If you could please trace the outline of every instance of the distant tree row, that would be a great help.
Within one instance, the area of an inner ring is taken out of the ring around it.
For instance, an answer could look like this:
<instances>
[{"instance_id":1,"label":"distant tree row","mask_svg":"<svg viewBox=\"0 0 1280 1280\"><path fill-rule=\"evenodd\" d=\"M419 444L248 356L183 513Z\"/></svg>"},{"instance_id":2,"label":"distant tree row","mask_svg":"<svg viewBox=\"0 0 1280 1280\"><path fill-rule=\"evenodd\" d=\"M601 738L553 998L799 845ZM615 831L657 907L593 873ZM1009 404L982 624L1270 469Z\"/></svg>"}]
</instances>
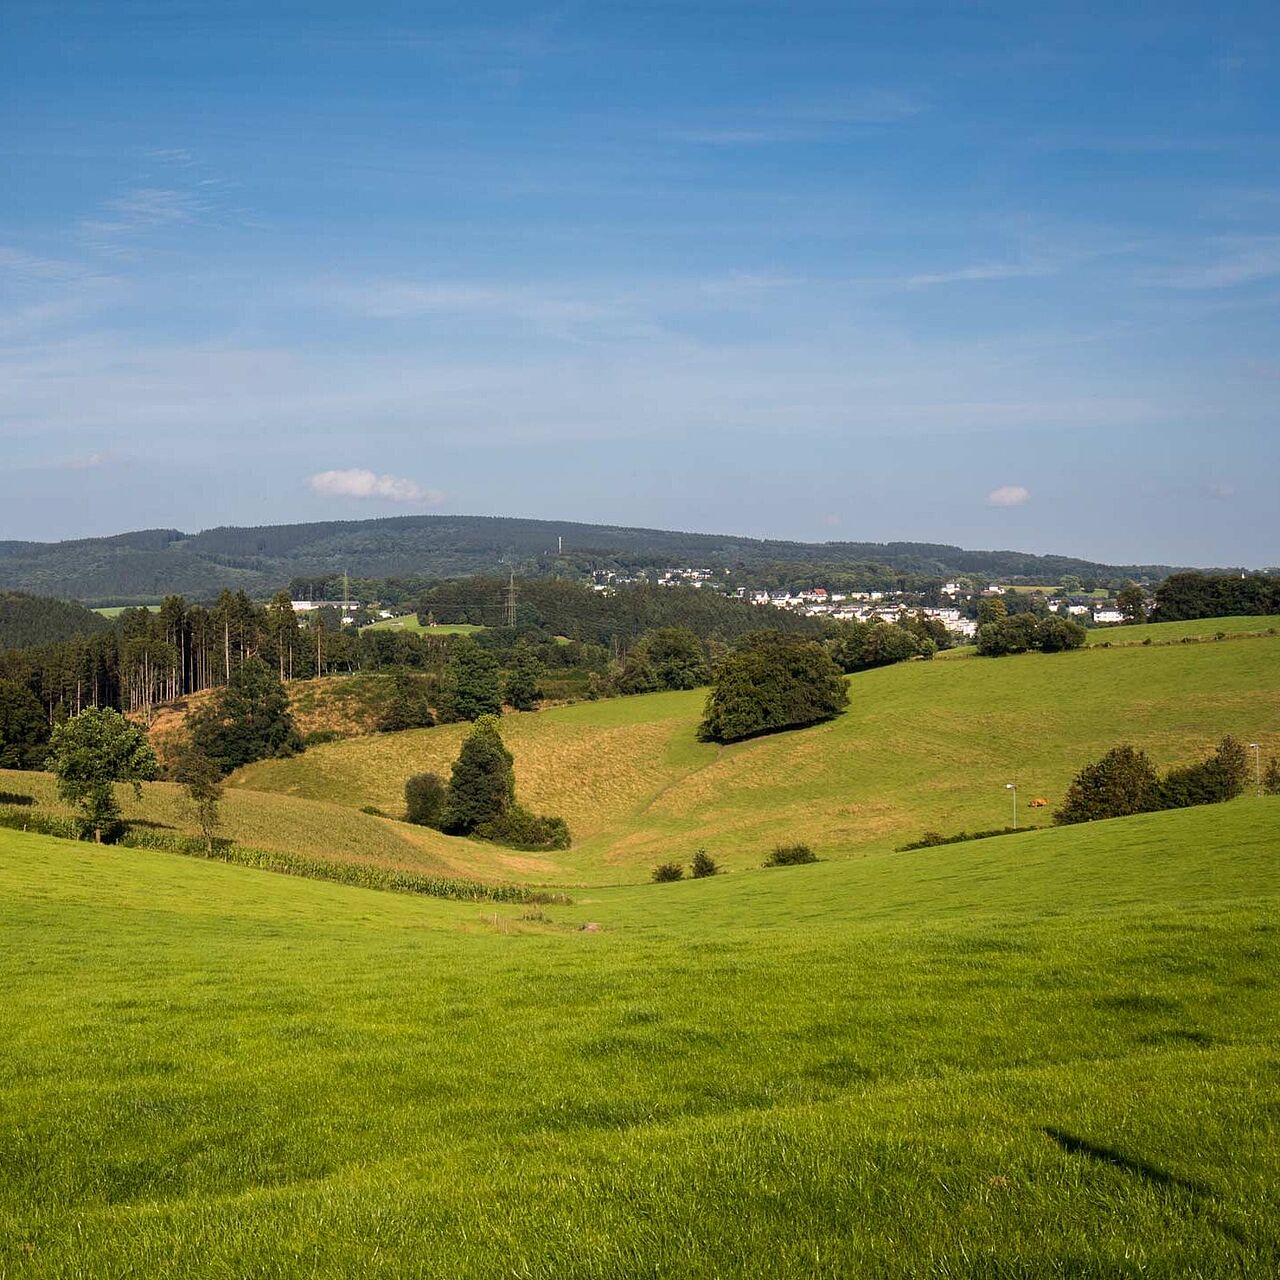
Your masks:
<instances>
[{"instance_id":1,"label":"distant tree row","mask_svg":"<svg viewBox=\"0 0 1280 1280\"><path fill-rule=\"evenodd\" d=\"M715 639L725 643L763 627L796 634L817 635L823 630L820 620L729 597L711 589L624 585L611 592L598 592L578 582L558 579L523 580L517 585L516 620L521 627L536 627L551 634L607 647L618 658L646 633L670 627L682 627L703 640ZM464 623L490 627L502 625L506 619L509 584L500 579L477 577L439 583L420 598L417 611L421 623Z\"/></svg>"},{"instance_id":2,"label":"distant tree row","mask_svg":"<svg viewBox=\"0 0 1280 1280\"><path fill-rule=\"evenodd\" d=\"M1170 575L1156 589L1152 622L1193 620L1212 617L1280 615L1280 576L1257 574L1245 576L1231 575L1211 575L1190 572Z\"/></svg>"}]
</instances>

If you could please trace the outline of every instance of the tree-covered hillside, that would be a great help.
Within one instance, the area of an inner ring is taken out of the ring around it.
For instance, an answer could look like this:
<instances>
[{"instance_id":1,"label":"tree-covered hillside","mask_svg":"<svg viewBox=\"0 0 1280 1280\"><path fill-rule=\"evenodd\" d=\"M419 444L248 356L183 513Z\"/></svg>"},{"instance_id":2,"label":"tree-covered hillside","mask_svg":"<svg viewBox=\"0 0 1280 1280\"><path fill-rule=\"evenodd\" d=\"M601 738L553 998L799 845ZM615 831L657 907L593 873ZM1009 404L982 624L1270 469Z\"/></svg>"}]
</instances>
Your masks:
<instances>
[{"instance_id":1,"label":"tree-covered hillside","mask_svg":"<svg viewBox=\"0 0 1280 1280\"><path fill-rule=\"evenodd\" d=\"M30 595L25 593L0 591L0 649L59 643L66 640L107 630L110 624L102 617L79 603Z\"/></svg>"},{"instance_id":2,"label":"tree-covered hillside","mask_svg":"<svg viewBox=\"0 0 1280 1280\"><path fill-rule=\"evenodd\" d=\"M971 574L1056 581L1062 574L1154 581L1168 574L1169 565L1112 566L1061 556L1041 556L1013 551L969 551L943 544L850 542L806 543L624 527L493 517L423 515L369 520L207 530L192 536L170 528L58 543L0 542L0 589L25 590L101 603L154 602L173 592L208 601L225 587L264 597L296 577L348 571L360 577L449 577L508 569L526 575L584 572L595 568L632 572L646 567L685 564L733 569L771 565L886 566L899 572L934 575Z\"/></svg>"}]
</instances>

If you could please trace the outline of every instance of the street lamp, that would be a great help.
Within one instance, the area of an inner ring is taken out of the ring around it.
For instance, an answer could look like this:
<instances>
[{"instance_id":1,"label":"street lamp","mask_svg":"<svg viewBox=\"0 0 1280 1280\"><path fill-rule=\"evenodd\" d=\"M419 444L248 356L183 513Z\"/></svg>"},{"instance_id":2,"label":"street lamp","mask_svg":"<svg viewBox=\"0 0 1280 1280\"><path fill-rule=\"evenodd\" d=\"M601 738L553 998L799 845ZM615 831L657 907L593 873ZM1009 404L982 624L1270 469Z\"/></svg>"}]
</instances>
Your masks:
<instances>
[{"instance_id":1,"label":"street lamp","mask_svg":"<svg viewBox=\"0 0 1280 1280\"><path fill-rule=\"evenodd\" d=\"M1012 793L1012 814L1013 818L1012 825L1015 829L1018 825L1017 793L1016 784L1012 783L1005 784L1005 789Z\"/></svg>"},{"instance_id":2,"label":"street lamp","mask_svg":"<svg viewBox=\"0 0 1280 1280\"><path fill-rule=\"evenodd\" d=\"M1258 796L1262 796L1262 781L1260 757L1260 744L1255 742L1248 745L1255 753L1255 771L1256 791Z\"/></svg>"}]
</instances>

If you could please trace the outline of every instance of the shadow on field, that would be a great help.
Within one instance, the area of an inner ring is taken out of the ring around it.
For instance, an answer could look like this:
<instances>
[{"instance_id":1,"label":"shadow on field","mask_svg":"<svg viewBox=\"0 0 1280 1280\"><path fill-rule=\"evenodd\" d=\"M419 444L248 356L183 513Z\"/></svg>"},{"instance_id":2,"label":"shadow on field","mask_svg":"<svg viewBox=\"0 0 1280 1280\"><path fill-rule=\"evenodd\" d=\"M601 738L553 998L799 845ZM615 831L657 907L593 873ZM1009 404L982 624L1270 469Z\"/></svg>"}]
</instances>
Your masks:
<instances>
[{"instance_id":1,"label":"shadow on field","mask_svg":"<svg viewBox=\"0 0 1280 1280\"><path fill-rule=\"evenodd\" d=\"M1096 1144L1054 1127L1043 1127L1041 1131L1064 1150L1071 1154L1082 1155L1134 1175L1154 1185L1166 1188L1177 1188L1198 1196L1211 1194L1211 1189L1203 1184L1178 1177L1146 1161L1129 1157L1114 1149Z\"/></svg>"},{"instance_id":2,"label":"shadow on field","mask_svg":"<svg viewBox=\"0 0 1280 1280\"><path fill-rule=\"evenodd\" d=\"M1083 1156L1131 1174L1156 1187L1183 1191L1191 1197L1193 1211L1202 1213L1214 1227L1235 1242L1250 1248L1261 1248L1280 1258L1276 1240L1265 1230L1260 1241L1253 1234L1236 1223L1226 1220L1212 1209L1214 1193L1211 1187L1193 1180L1182 1178L1146 1161L1128 1156L1112 1148L1097 1144L1052 1126L1043 1126L1040 1131L1068 1153Z\"/></svg>"}]
</instances>

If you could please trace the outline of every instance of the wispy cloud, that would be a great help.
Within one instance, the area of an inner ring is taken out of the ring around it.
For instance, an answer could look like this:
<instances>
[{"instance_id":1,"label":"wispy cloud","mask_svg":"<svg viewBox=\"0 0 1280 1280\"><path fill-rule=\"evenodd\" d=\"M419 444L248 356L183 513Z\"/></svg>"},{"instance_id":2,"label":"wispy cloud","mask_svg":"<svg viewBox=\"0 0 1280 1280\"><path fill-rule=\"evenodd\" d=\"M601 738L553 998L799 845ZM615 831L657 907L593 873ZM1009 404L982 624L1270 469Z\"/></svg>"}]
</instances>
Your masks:
<instances>
[{"instance_id":1,"label":"wispy cloud","mask_svg":"<svg viewBox=\"0 0 1280 1280\"><path fill-rule=\"evenodd\" d=\"M413 480L388 474L379 474L367 469L348 469L319 472L309 477L308 486L312 492L320 496L362 499L377 499L403 503L411 502L437 505L444 500L444 494L438 490L424 489Z\"/></svg>"},{"instance_id":2,"label":"wispy cloud","mask_svg":"<svg viewBox=\"0 0 1280 1280\"><path fill-rule=\"evenodd\" d=\"M1206 251L1204 260L1156 270L1146 274L1139 282L1153 286L1191 290L1209 290L1230 288L1280 276L1280 236L1218 238L1211 242Z\"/></svg>"},{"instance_id":3,"label":"wispy cloud","mask_svg":"<svg viewBox=\"0 0 1280 1280\"><path fill-rule=\"evenodd\" d=\"M999 281L1013 279L1042 277L1054 274L1058 268L1047 262L976 263L969 266L929 273L920 273L906 277L904 284L910 288L921 288L958 283Z\"/></svg>"},{"instance_id":4,"label":"wispy cloud","mask_svg":"<svg viewBox=\"0 0 1280 1280\"><path fill-rule=\"evenodd\" d=\"M996 507L1012 507L1024 505L1028 502L1031 496L1029 489L1021 485L1005 485L996 488L989 493L987 499L988 505Z\"/></svg>"},{"instance_id":5,"label":"wispy cloud","mask_svg":"<svg viewBox=\"0 0 1280 1280\"><path fill-rule=\"evenodd\" d=\"M195 222L209 206L195 192L169 188L143 187L134 189L105 203L103 216L85 219L79 223L79 235L90 248L103 252L118 251L124 243L146 232Z\"/></svg>"}]
</instances>

